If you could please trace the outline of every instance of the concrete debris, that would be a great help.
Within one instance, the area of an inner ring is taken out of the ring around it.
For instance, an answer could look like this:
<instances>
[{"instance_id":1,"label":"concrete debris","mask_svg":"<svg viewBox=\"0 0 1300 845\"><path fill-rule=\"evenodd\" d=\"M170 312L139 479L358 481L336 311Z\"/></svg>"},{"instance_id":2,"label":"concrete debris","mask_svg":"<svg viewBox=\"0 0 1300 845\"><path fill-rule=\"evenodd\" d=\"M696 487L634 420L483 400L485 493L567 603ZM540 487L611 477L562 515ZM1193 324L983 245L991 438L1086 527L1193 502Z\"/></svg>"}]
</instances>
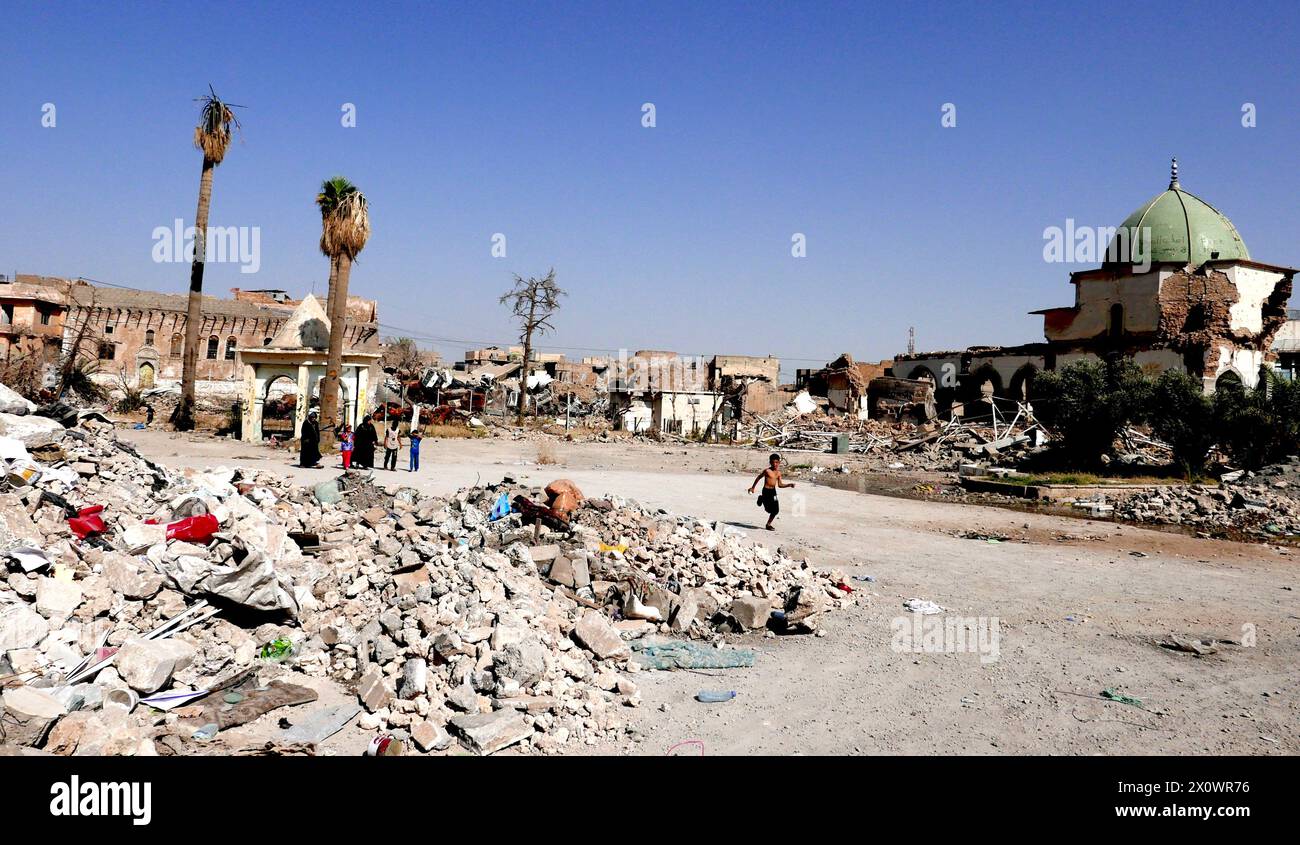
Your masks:
<instances>
[{"instance_id":1,"label":"concrete debris","mask_svg":"<svg viewBox=\"0 0 1300 845\"><path fill-rule=\"evenodd\" d=\"M734 529L645 507L616 496L587 497L567 483L552 485L549 500L563 504L569 520L539 526L518 510L492 521L487 517L498 500L546 502L545 491L509 480L434 498L410 489L386 491L363 472L347 472L330 483L330 497L271 473L225 468L176 472L143 458L98 417L82 416L70 428L44 426L36 453L17 426L42 418L10 413L4 457L8 492L0 492L0 546L8 576L0 585L0 677L4 677L5 746L35 747L59 754L230 754L219 733L245 721L282 719L326 686L355 697L353 705L324 707L268 735L275 747L311 749L350 724L371 731L402 734L421 753L447 753L457 744L482 755L510 748L537 754L627 737L622 708L640 705L630 644L642 636L717 641L721 634L763 628L774 607L811 624L819 613L857 601L835 587L844 577L755 542Z\"/></svg>"},{"instance_id":2,"label":"concrete debris","mask_svg":"<svg viewBox=\"0 0 1300 845\"><path fill-rule=\"evenodd\" d=\"M1211 484L1169 485L1124 496L1118 493L1114 497L1114 513L1117 518L1138 522L1187 526L1216 537L1264 540L1300 537L1300 455L1253 472L1224 473L1217 486Z\"/></svg>"}]
</instances>

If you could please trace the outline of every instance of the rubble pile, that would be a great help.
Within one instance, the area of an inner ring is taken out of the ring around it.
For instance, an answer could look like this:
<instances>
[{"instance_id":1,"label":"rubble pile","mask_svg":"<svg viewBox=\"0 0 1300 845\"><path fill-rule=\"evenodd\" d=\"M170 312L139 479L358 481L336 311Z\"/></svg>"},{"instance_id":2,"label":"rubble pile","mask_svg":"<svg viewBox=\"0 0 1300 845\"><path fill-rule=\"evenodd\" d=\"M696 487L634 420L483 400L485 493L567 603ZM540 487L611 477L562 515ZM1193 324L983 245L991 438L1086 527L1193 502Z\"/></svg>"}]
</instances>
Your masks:
<instances>
[{"instance_id":1,"label":"rubble pile","mask_svg":"<svg viewBox=\"0 0 1300 845\"><path fill-rule=\"evenodd\" d=\"M1300 457L1291 457L1287 461L1252 472L1236 471L1222 476L1220 485L1178 485L1137 493L1115 504L1115 516L1133 521L1191 526L1207 533L1231 532L1265 539L1300 536Z\"/></svg>"},{"instance_id":2,"label":"rubble pile","mask_svg":"<svg viewBox=\"0 0 1300 845\"><path fill-rule=\"evenodd\" d=\"M300 753L349 724L422 752L465 748L484 755L512 746L543 752L623 737L626 707L639 705L637 651L675 637L711 640L706 649L724 654L722 634L780 625L815 632L821 613L852 601L839 573L815 570L800 549L769 550L728 528L649 509L616 497L584 500L557 526L525 523L526 516L502 504L540 493L505 481L439 499L405 488L391 494L354 471L312 487L295 486L273 474L225 469L174 472L140 456L93 418L60 432L43 426L30 442L0 436L9 492L0 492L0 547L8 572L0 591L0 751L26 748L61 754ZM222 732L275 711L274 741L251 749L224 745ZM310 709L321 683L355 694L355 705Z\"/></svg>"}]
</instances>

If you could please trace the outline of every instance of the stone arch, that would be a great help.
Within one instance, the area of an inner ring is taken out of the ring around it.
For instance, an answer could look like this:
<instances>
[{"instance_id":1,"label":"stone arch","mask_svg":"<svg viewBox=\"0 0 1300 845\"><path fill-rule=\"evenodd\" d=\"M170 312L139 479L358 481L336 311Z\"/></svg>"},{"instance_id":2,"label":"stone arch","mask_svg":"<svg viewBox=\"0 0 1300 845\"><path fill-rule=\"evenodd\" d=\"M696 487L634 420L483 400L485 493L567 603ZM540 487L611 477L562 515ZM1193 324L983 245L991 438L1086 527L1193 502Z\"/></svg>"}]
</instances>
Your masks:
<instances>
[{"instance_id":1,"label":"stone arch","mask_svg":"<svg viewBox=\"0 0 1300 845\"><path fill-rule=\"evenodd\" d=\"M261 394L257 399L261 407L258 417L261 427L260 436L264 439L274 436L290 440L295 434L297 406L301 398L298 392L298 375L296 370L284 369L269 369L264 373L265 383Z\"/></svg>"},{"instance_id":2,"label":"stone arch","mask_svg":"<svg viewBox=\"0 0 1300 845\"><path fill-rule=\"evenodd\" d=\"M924 365L919 365L911 371L908 378L912 380L928 380L937 387L939 383L938 378L930 368Z\"/></svg>"},{"instance_id":3,"label":"stone arch","mask_svg":"<svg viewBox=\"0 0 1300 845\"><path fill-rule=\"evenodd\" d=\"M1040 369L1034 363L1026 363L1013 374L1009 384L1007 398L1020 402L1027 401L1032 393L1032 384Z\"/></svg>"},{"instance_id":4,"label":"stone arch","mask_svg":"<svg viewBox=\"0 0 1300 845\"><path fill-rule=\"evenodd\" d=\"M1244 390L1245 383L1240 374L1234 368L1230 368L1217 376L1215 383L1215 390L1226 389Z\"/></svg>"}]
</instances>

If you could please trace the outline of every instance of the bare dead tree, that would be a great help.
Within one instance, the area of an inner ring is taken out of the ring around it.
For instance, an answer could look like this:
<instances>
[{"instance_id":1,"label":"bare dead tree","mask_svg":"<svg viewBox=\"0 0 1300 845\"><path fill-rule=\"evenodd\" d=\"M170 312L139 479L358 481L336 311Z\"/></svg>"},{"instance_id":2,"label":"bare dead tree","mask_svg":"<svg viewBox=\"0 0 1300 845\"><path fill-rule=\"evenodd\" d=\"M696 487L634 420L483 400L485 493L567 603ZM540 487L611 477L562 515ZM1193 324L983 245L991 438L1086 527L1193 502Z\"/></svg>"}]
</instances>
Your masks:
<instances>
[{"instance_id":1,"label":"bare dead tree","mask_svg":"<svg viewBox=\"0 0 1300 845\"><path fill-rule=\"evenodd\" d=\"M516 273L514 277L514 288L500 297L500 303L509 306L513 315L520 323L524 359L520 379L520 398L517 411L517 425L523 425L525 400L527 395L527 379L531 356L534 333L544 334L554 328L549 320L560 307L559 299L567 294L557 285L555 269L551 268L546 276L541 278L531 277L526 280Z\"/></svg>"},{"instance_id":2,"label":"bare dead tree","mask_svg":"<svg viewBox=\"0 0 1300 845\"><path fill-rule=\"evenodd\" d=\"M392 370L400 377L406 378L420 376L428 357L418 347L414 339L407 337L400 337L386 339L383 344L380 362L381 369Z\"/></svg>"}]
</instances>

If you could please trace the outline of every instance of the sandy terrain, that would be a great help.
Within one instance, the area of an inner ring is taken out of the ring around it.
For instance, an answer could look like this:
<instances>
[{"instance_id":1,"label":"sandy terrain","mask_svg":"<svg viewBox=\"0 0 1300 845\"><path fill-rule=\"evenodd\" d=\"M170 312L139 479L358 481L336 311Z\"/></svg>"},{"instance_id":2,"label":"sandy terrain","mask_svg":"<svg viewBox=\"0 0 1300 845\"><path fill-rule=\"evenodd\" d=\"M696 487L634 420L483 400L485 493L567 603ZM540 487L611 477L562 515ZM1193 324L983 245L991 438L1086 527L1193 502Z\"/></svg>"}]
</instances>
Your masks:
<instances>
[{"instance_id":1,"label":"sandy terrain","mask_svg":"<svg viewBox=\"0 0 1300 845\"><path fill-rule=\"evenodd\" d=\"M640 674L644 704L626 713L637 734L629 745L583 749L601 753L663 754L677 742L700 740L706 754L891 753L924 754L1293 754L1299 751L1300 633L1295 556L1269 547L1203 539L1108 523L979 506L907 500L802 484L783 494L784 511L766 542L796 544L813 551L818 561L876 581L849 581L862 599L857 607L825 617L825 637L742 638L760 654L753 669ZM559 463L539 467L537 442L492 439L425 441L421 474L377 472L380 481L440 493L507 474L542 485L560 476L572 479L590 495L617 493L653 505L761 531L761 513L746 490L765 455L752 451L642 444L556 443L550 447ZM901 605L910 596L929 599L962 617L998 617L998 659L984 663L976 653L913 653L894 650L892 620L912 617ZM307 481L328 479L336 471L292 469L290 453L245 444L157 432L126 431L144 454L174 466L261 465ZM1254 647L1224 645L1216 655L1197 657L1158 646L1167 635L1242 641L1249 632L1253 625ZM351 729L330 743L339 753L358 753L365 737ZM702 689L738 691L727 704L698 704L692 696ZM1099 698L1105 687L1142 699L1143 708ZM1008 534L1012 542L992 543L955 536L966 531ZM799 455L798 463L838 463Z\"/></svg>"}]
</instances>

